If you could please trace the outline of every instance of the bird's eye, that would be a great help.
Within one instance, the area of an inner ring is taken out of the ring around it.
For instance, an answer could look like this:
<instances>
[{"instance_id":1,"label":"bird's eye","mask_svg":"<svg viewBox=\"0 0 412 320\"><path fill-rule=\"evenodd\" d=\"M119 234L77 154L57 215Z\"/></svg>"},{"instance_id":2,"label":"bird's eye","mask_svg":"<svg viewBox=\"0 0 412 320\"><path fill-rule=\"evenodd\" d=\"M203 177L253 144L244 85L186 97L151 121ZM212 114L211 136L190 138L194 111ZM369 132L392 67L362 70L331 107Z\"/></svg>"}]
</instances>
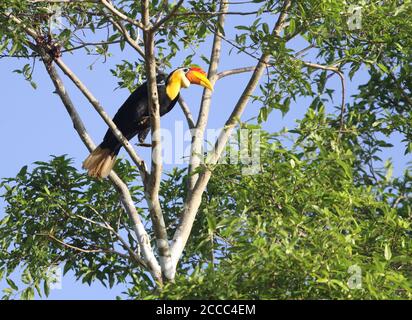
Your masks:
<instances>
[{"instance_id":1,"label":"bird's eye","mask_svg":"<svg viewBox=\"0 0 412 320\"><path fill-rule=\"evenodd\" d=\"M183 68L183 72L187 73L189 70L189 68Z\"/></svg>"}]
</instances>

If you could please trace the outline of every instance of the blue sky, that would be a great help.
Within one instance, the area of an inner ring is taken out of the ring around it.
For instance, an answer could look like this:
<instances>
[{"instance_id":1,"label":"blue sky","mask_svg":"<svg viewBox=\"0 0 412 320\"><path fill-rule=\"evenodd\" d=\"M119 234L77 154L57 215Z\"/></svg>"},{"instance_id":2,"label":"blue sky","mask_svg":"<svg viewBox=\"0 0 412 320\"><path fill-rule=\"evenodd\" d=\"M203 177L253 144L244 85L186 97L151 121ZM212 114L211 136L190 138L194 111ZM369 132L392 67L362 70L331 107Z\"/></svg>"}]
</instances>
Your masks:
<instances>
[{"instance_id":1,"label":"blue sky","mask_svg":"<svg viewBox=\"0 0 412 320\"><path fill-rule=\"evenodd\" d=\"M15 176L22 166L38 161L48 161L50 155L58 155L67 154L74 159L75 165L80 168L82 160L89 154L83 145L74 130L71 122L58 96L53 93L53 86L45 71L41 62L37 61L34 76L39 88L34 91L21 75L11 72L15 69L21 68L28 61L11 59L0 59L1 102L0 131L2 153L0 171L0 178ZM116 48L112 57L104 64L100 61L94 64L92 72L87 67L94 61L96 57L86 57L80 54L63 56L64 61L73 69L100 101L110 115L113 115L130 93L125 89L114 90L117 86L117 81L108 70L124 59L131 61L136 59L135 52L128 50L122 52ZM216 85L209 122L209 128L221 128L231 111L241 90L248 80L248 74L242 74L223 79ZM51 290L50 299L112 299L126 288L117 286L110 290L97 283L90 287L76 282L70 273L63 278L62 290ZM67 88L93 139L98 144L107 128L101 119L90 105L69 82L67 78L64 78ZM311 101L300 98L297 103L292 103L290 111L284 118L279 111L273 111L263 128L269 131L276 131L284 127L293 128L296 120L302 116ZM401 175L408 160L403 154L404 149L399 136L395 135L389 139L395 146L383 154L384 158L392 158L394 162L394 175ZM225 42L223 46L220 71L237 67L254 65L255 61L248 56L235 54L227 55L230 48ZM197 114L202 91L200 87L192 86L182 93L192 110L193 114ZM181 109L177 106L162 119L162 126L174 131L176 121L180 121L184 118ZM367 81L367 70L361 70L352 82L347 81L347 99L355 92L358 85ZM258 111L258 104L250 104L243 116L243 120L256 116ZM335 76L328 85L338 90L334 98L337 105L340 100L340 81ZM244 19L229 16L227 26L230 31L234 24L247 23ZM179 55L175 60L175 67L179 66L188 51ZM208 56L209 42L197 51ZM295 48L302 48L305 44L299 40L291 44ZM0 198L0 218L4 213L5 203ZM148 150L138 150L139 154L148 159ZM206 69L206 64L199 59L194 61ZM0 284L0 290L6 286L3 280ZM166 170L172 166L165 166Z\"/></svg>"}]
</instances>

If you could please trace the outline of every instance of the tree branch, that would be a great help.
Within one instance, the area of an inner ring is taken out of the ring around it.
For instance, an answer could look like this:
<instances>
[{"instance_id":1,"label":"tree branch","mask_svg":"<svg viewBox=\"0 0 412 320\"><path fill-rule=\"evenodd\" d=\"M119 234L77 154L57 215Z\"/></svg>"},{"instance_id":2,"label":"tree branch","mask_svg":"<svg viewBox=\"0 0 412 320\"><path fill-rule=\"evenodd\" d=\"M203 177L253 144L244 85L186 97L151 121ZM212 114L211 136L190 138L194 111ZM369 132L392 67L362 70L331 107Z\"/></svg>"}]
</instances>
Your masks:
<instances>
[{"instance_id":1,"label":"tree branch","mask_svg":"<svg viewBox=\"0 0 412 320\"><path fill-rule=\"evenodd\" d=\"M184 0L179 0L178 2L166 16L164 17L151 28L152 32L156 32L160 27L168 21L175 15L177 11L181 6L183 4Z\"/></svg>"},{"instance_id":2,"label":"tree branch","mask_svg":"<svg viewBox=\"0 0 412 320\"><path fill-rule=\"evenodd\" d=\"M110 3L106 0L100 0L100 1L108 10L121 19L126 21L143 30L144 28L143 24L140 22L133 19L129 17L125 14L120 11L116 8Z\"/></svg>"},{"instance_id":3,"label":"tree branch","mask_svg":"<svg viewBox=\"0 0 412 320\"><path fill-rule=\"evenodd\" d=\"M175 268L185 247L193 226L196 214L200 205L203 193L211 176L210 168L204 167L204 171L200 173L192 192L188 192L188 197L179 223L173 238L172 247L172 257ZM260 79L263 74L270 57L269 53L263 53L248 83L229 118L226 122L225 126L216 142L214 150L211 156L210 164L216 164L223 151L226 144L238 120L241 116L251 96L258 84ZM273 38L278 38L282 30L291 6L292 0L285 0L280 13L278 19L272 32Z\"/></svg>"},{"instance_id":4,"label":"tree branch","mask_svg":"<svg viewBox=\"0 0 412 320\"><path fill-rule=\"evenodd\" d=\"M81 252L86 253L92 253L103 252L103 249L86 249L80 248L76 246L68 244L61 240L48 233L48 234L37 233L36 235L42 236L46 236L64 246L65 247Z\"/></svg>"},{"instance_id":5,"label":"tree branch","mask_svg":"<svg viewBox=\"0 0 412 320\"><path fill-rule=\"evenodd\" d=\"M223 71L217 74L217 80L219 80L225 77L233 75L247 72L251 72L255 70L256 66L251 66L249 67L245 67L233 69Z\"/></svg>"},{"instance_id":6,"label":"tree branch","mask_svg":"<svg viewBox=\"0 0 412 320\"><path fill-rule=\"evenodd\" d=\"M96 210L93 207L89 206L89 208L104 222L100 223L86 217L76 214L72 214L77 217L79 217L78 218L96 225L107 230L117 237L116 238L120 241L123 246L129 253L131 259L141 266L146 269L148 269L148 268L144 260L141 259L132 249L127 243L114 228L110 226L110 225L107 221L103 219L102 215Z\"/></svg>"},{"instance_id":7,"label":"tree branch","mask_svg":"<svg viewBox=\"0 0 412 320\"><path fill-rule=\"evenodd\" d=\"M341 107L340 116L340 124L339 131L340 135L343 132L344 126L345 100L346 92L346 87L344 74L341 72L337 66L327 66L309 62L302 61L305 66L312 68L324 70L331 71L335 73L340 77L342 89Z\"/></svg>"},{"instance_id":8,"label":"tree branch","mask_svg":"<svg viewBox=\"0 0 412 320\"><path fill-rule=\"evenodd\" d=\"M185 116L188 124L189 128L192 129L196 126L195 125L192 114L189 107L183 98L181 94L178 101Z\"/></svg>"},{"instance_id":9,"label":"tree branch","mask_svg":"<svg viewBox=\"0 0 412 320\"><path fill-rule=\"evenodd\" d=\"M212 90L205 89L203 92L198 119L196 124L192 138L190 160L188 172L189 172L188 187L189 192L193 190L199 174L194 174L194 172L201 162L203 154L203 145L204 133L206 128L209 115L212 94ZM214 36L209 69L208 74L208 78L213 86L218 79L217 74L217 70L220 58L221 50L222 34L220 30L224 29L225 17L227 17L223 14L219 16L217 23L220 26ZM224 12L228 11L229 6L225 1L220 1L220 11Z\"/></svg>"},{"instance_id":10,"label":"tree branch","mask_svg":"<svg viewBox=\"0 0 412 320\"><path fill-rule=\"evenodd\" d=\"M100 253L98 252L104 253L108 253L117 255L125 259L130 260L130 256L127 255L114 249L102 248L99 247L95 249L86 249L75 246L67 243L61 240L50 234L37 233L36 235L41 236L45 236L56 242L69 249L84 253Z\"/></svg>"},{"instance_id":11,"label":"tree branch","mask_svg":"<svg viewBox=\"0 0 412 320\"><path fill-rule=\"evenodd\" d=\"M167 233L159 197L159 193L162 171L161 129L160 124L160 109L156 78L156 62L154 54L154 34L150 29L149 0L141 0L142 14L144 29L143 33L145 49L145 64L147 77L148 99L151 129L152 151L151 171L147 189L145 191L153 226L160 258L160 264L162 273L166 280L174 280L174 272L171 272L172 268L170 251Z\"/></svg>"},{"instance_id":12,"label":"tree branch","mask_svg":"<svg viewBox=\"0 0 412 320\"><path fill-rule=\"evenodd\" d=\"M124 38L129 45L136 50L139 54L141 56L144 58L144 52L142 48L138 45L137 41L136 41L132 38L130 34L126 29L121 22L116 22L114 19L110 18L109 19L113 25L124 37Z\"/></svg>"}]
</instances>

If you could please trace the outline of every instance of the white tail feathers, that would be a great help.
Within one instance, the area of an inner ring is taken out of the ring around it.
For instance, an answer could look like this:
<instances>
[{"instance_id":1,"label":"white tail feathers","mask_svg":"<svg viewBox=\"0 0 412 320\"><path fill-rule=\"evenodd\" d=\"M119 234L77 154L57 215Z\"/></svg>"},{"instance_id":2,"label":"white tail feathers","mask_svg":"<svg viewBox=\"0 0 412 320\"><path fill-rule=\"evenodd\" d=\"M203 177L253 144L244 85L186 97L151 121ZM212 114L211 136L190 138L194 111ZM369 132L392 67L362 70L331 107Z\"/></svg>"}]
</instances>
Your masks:
<instances>
[{"instance_id":1,"label":"white tail feathers","mask_svg":"<svg viewBox=\"0 0 412 320\"><path fill-rule=\"evenodd\" d=\"M104 149L97 147L85 160L83 163L83 168L88 170L88 175L92 177L101 179L102 178L106 178L110 173L115 163L116 157L110 149Z\"/></svg>"}]
</instances>

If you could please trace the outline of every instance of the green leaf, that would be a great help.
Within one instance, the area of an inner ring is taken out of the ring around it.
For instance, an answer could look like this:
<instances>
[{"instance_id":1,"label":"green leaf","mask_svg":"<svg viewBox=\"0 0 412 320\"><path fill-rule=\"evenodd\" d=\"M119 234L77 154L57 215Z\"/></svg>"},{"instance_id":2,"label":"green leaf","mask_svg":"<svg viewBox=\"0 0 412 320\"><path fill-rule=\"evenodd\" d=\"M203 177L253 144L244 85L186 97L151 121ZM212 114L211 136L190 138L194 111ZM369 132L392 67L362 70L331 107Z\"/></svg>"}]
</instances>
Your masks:
<instances>
[{"instance_id":1,"label":"green leaf","mask_svg":"<svg viewBox=\"0 0 412 320\"><path fill-rule=\"evenodd\" d=\"M43 286L44 292L47 298L50 294L50 286L48 281L46 279L43 283Z\"/></svg>"},{"instance_id":2,"label":"green leaf","mask_svg":"<svg viewBox=\"0 0 412 320\"><path fill-rule=\"evenodd\" d=\"M294 19L290 19L288 28L288 32L289 34L293 34L295 32L296 28L296 24Z\"/></svg>"},{"instance_id":3,"label":"green leaf","mask_svg":"<svg viewBox=\"0 0 412 320\"><path fill-rule=\"evenodd\" d=\"M380 69L381 70L385 73L387 73L385 74L389 73L389 71L387 67L383 64L381 63L379 63L377 64Z\"/></svg>"},{"instance_id":4,"label":"green leaf","mask_svg":"<svg viewBox=\"0 0 412 320\"><path fill-rule=\"evenodd\" d=\"M391 259L392 255L392 253L389 245L387 244L385 244L384 250L384 254L385 260L389 261Z\"/></svg>"},{"instance_id":5,"label":"green leaf","mask_svg":"<svg viewBox=\"0 0 412 320\"><path fill-rule=\"evenodd\" d=\"M6 278L6 281L7 283L12 289L17 291L18 289L18 287L12 279L8 278Z\"/></svg>"}]
</instances>

